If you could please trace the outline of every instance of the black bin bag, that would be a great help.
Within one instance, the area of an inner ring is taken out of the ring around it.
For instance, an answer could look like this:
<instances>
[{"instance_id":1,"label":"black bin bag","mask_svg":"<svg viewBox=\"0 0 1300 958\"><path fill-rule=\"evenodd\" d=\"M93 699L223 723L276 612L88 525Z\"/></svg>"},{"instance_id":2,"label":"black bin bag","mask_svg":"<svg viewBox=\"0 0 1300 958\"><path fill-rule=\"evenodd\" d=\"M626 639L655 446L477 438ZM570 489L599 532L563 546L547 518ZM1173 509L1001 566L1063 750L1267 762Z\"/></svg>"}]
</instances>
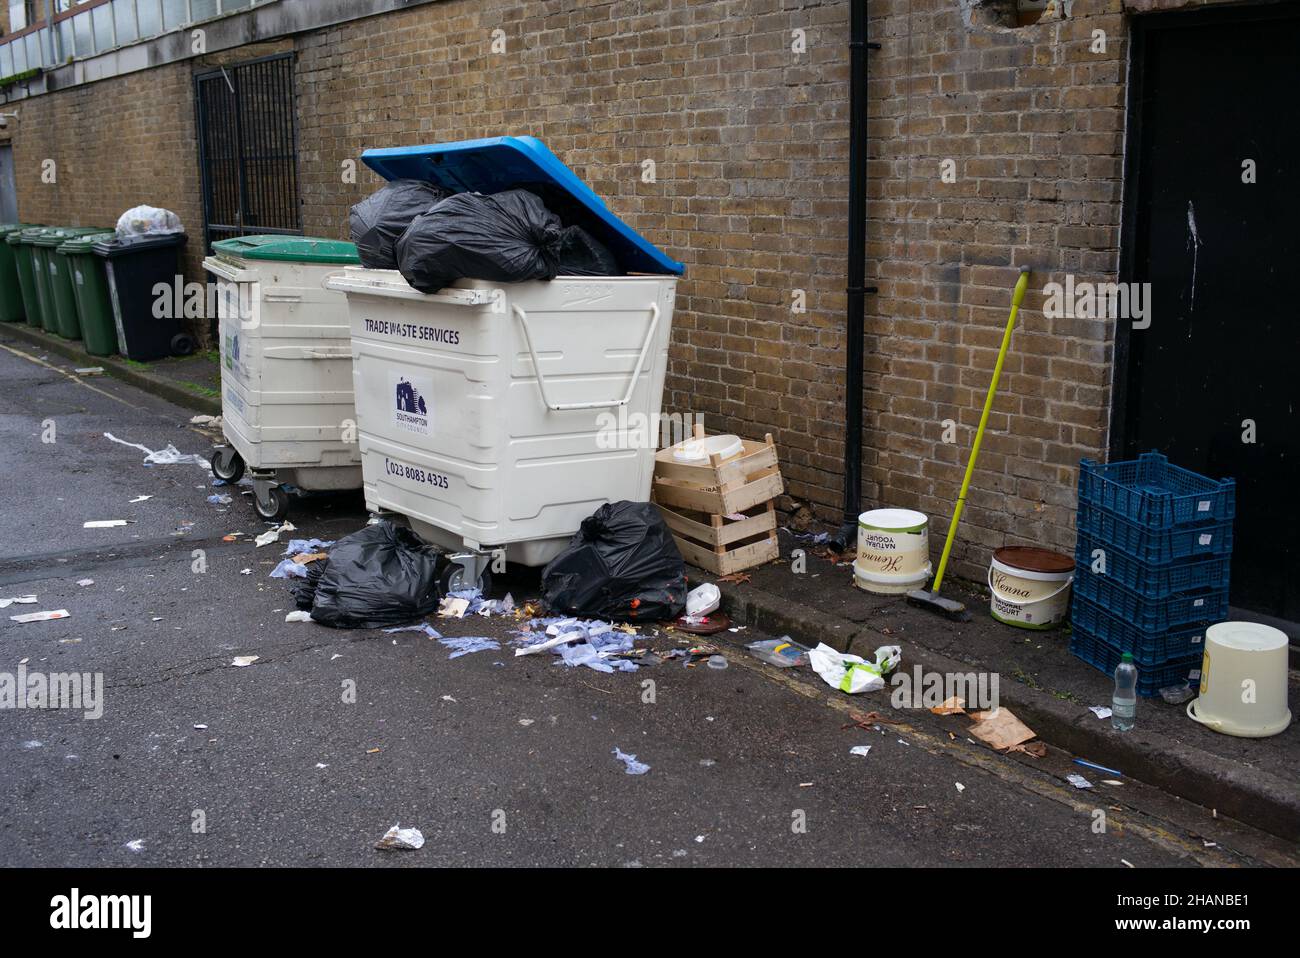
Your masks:
<instances>
[{"instance_id":1,"label":"black bin bag","mask_svg":"<svg viewBox=\"0 0 1300 958\"><path fill-rule=\"evenodd\" d=\"M658 621L677 617L684 611L687 588L685 565L670 532L654 504L622 501L604 505L584 521L567 548L546 566L542 574L543 598L549 608L556 613L621 621Z\"/></svg>"},{"instance_id":2,"label":"black bin bag","mask_svg":"<svg viewBox=\"0 0 1300 958\"><path fill-rule=\"evenodd\" d=\"M620 275L621 271L616 260L610 250L602 243L580 226L572 225L562 229L561 240L559 275L598 276Z\"/></svg>"},{"instance_id":3,"label":"black bin bag","mask_svg":"<svg viewBox=\"0 0 1300 958\"><path fill-rule=\"evenodd\" d=\"M462 193L453 195L414 220L398 240L396 247L398 267L404 279L420 292L433 293L462 277L501 282L553 279L559 271L562 226L559 218L549 211L535 194L519 189L488 195Z\"/></svg>"},{"instance_id":4,"label":"black bin bag","mask_svg":"<svg viewBox=\"0 0 1300 958\"><path fill-rule=\"evenodd\" d=\"M309 609L314 621L331 627L368 629L407 623L435 611L439 604L438 572L439 553L406 528L382 520L336 542L325 562L310 564L325 566L317 575L312 568L307 579L294 585L294 596L299 608Z\"/></svg>"},{"instance_id":5,"label":"black bin bag","mask_svg":"<svg viewBox=\"0 0 1300 958\"><path fill-rule=\"evenodd\" d=\"M349 221L351 241L357 246L358 255L363 266L376 269L397 269L395 246L397 240L416 217L426 212L451 194L433 183L412 179L400 179L392 181L351 208Z\"/></svg>"}]
</instances>

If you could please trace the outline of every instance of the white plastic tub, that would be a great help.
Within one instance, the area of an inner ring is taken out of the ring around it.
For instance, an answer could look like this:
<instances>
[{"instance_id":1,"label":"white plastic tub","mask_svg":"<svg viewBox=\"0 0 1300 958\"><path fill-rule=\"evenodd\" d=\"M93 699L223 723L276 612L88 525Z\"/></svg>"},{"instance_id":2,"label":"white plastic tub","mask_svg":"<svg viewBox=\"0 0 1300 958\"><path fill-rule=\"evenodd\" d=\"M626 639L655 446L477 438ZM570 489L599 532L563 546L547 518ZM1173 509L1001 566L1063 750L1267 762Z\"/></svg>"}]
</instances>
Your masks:
<instances>
[{"instance_id":1,"label":"white plastic tub","mask_svg":"<svg viewBox=\"0 0 1300 958\"><path fill-rule=\"evenodd\" d=\"M218 448L212 459L215 474L236 481L246 465L253 473L258 513L265 518L280 518L289 506L284 484L310 491L360 488L362 477L356 433L349 317L345 296L323 287L326 277L356 259L352 244L298 237L264 236L215 243L217 254L204 260L204 268L218 279L223 428L227 446Z\"/></svg>"},{"instance_id":2,"label":"white plastic tub","mask_svg":"<svg viewBox=\"0 0 1300 958\"><path fill-rule=\"evenodd\" d=\"M429 296L410 287L398 272L350 267L329 278L327 286L346 295L350 313L354 384L365 496L369 510L404 515L417 533L437 546L483 554L502 547L508 560L531 566L543 565L561 551L586 517L607 501L648 501L654 461L654 448L624 448L615 429L620 406L649 417L660 412L676 283L673 276L573 277L503 285L468 279Z\"/></svg>"},{"instance_id":3,"label":"white plastic tub","mask_svg":"<svg viewBox=\"0 0 1300 958\"><path fill-rule=\"evenodd\" d=\"M858 550L854 565L854 582L860 589L879 594L900 594L924 587L930 573L928 538L928 516L908 509L884 508L861 513L858 520Z\"/></svg>"}]
</instances>

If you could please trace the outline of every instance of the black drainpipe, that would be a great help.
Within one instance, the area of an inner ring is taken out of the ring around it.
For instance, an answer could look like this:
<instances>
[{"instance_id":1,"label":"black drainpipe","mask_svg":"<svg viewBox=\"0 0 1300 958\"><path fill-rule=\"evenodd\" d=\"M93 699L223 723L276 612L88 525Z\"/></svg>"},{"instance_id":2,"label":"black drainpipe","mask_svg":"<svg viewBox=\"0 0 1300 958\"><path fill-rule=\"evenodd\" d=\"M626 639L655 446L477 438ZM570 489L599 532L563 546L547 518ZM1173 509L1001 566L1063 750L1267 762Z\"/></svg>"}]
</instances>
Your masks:
<instances>
[{"instance_id":1,"label":"black drainpipe","mask_svg":"<svg viewBox=\"0 0 1300 958\"><path fill-rule=\"evenodd\" d=\"M865 285L867 148L867 50L880 48L880 44L867 42L867 0L850 0L851 15L850 64L850 106L848 246L845 399L845 469L844 522L832 542L840 552L856 547L857 527L861 501L864 329L865 294L877 292L877 287Z\"/></svg>"}]
</instances>

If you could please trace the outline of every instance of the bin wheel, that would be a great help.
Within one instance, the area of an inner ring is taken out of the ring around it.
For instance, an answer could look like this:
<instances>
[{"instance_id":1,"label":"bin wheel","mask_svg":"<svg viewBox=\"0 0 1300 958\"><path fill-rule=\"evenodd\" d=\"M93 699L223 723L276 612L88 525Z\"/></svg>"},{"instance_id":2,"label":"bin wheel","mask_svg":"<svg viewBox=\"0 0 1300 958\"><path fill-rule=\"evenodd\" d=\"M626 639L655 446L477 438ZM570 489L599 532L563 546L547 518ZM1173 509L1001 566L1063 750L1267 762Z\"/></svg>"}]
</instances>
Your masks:
<instances>
[{"instance_id":1,"label":"bin wheel","mask_svg":"<svg viewBox=\"0 0 1300 958\"><path fill-rule=\"evenodd\" d=\"M240 454L230 447L223 447L215 450L210 458L213 475L231 485L237 484L244 474L245 468L245 463Z\"/></svg>"},{"instance_id":2,"label":"bin wheel","mask_svg":"<svg viewBox=\"0 0 1300 958\"><path fill-rule=\"evenodd\" d=\"M282 487L273 487L267 490L265 502L259 494L254 494L254 507L258 516L267 521L281 521L287 514L290 502L288 493Z\"/></svg>"},{"instance_id":3,"label":"bin wheel","mask_svg":"<svg viewBox=\"0 0 1300 958\"><path fill-rule=\"evenodd\" d=\"M196 345L195 341L190 335L183 333L179 333L172 337L170 345L172 354L178 356L187 356L194 352Z\"/></svg>"},{"instance_id":4,"label":"bin wheel","mask_svg":"<svg viewBox=\"0 0 1300 958\"><path fill-rule=\"evenodd\" d=\"M443 571L440 576L440 588L443 595L476 587L480 589L482 594L485 598L491 594L493 582L491 570L486 567L477 582L470 582L466 579L464 567L453 561Z\"/></svg>"}]
</instances>

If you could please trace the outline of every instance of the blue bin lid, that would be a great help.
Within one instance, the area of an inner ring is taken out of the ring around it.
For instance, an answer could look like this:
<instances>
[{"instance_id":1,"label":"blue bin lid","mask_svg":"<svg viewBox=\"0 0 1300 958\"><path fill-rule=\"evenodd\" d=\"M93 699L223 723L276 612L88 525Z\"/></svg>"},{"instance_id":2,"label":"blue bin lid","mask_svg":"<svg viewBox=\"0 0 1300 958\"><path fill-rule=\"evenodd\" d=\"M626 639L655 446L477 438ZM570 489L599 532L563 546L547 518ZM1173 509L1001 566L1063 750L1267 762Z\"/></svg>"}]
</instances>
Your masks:
<instances>
[{"instance_id":1,"label":"blue bin lid","mask_svg":"<svg viewBox=\"0 0 1300 958\"><path fill-rule=\"evenodd\" d=\"M440 144L365 150L362 162L387 180L414 179L432 182L452 192L474 192L489 194L516 188L526 189L538 194L546 205L566 223L578 223L604 243L626 271L682 275L685 266L670 258L612 213L603 201L538 139L530 136L507 136Z\"/></svg>"}]
</instances>

